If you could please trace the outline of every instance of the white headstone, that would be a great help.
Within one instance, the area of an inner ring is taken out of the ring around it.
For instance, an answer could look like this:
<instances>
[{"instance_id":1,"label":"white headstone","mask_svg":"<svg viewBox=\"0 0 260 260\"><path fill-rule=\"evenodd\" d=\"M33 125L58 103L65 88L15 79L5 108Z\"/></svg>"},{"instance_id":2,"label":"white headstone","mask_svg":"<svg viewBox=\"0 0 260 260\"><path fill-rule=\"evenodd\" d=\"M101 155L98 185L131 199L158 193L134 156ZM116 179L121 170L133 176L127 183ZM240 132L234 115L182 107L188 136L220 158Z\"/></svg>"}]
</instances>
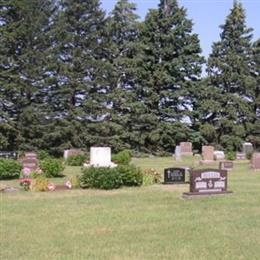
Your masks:
<instances>
[{"instance_id":1,"label":"white headstone","mask_svg":"<svg viewBox=\"0 0 260 260\"><path fill-rule=\"evenodd\" d=\"M91 147L90 154L90 164L84 164L85 167L92 167L90 166L97 167L109 167L113 168L117 166L117 165L112 162L111 161L111 148L109 147Z\"/></svg>"},{"instance_id":2,"label":"white headstone","mask_svg":"<svg viewBox=\"0 0 260 260\"><path fill-rule=\"evenodd\" d=\"M253 144L248 142L244 142L246 143L243 143L243 153L247 154L252 153L253 153L254 149L253 148Z\"/></svg>"},{"instance_id":3,"label":"white headstone","mask_svg":"<svg viewBox=\"0 0 260 260\"><path fill-rule=\"evenodd\" d=\"M217 160L224 160L225 159L225 155L224 151L214 151L214 159Z\"/></svg>"},{"instance_id":4,"label":"white headstone","mask_svg":"<svg viewBox=\"0 0 260 260\"><path fill-rule=\"evenodd\" d=\"M180 161L182 159L181 156L181 147L180 146L176 146L175 151L175 159L176 161Z\"/></svg>"}]
</instances>

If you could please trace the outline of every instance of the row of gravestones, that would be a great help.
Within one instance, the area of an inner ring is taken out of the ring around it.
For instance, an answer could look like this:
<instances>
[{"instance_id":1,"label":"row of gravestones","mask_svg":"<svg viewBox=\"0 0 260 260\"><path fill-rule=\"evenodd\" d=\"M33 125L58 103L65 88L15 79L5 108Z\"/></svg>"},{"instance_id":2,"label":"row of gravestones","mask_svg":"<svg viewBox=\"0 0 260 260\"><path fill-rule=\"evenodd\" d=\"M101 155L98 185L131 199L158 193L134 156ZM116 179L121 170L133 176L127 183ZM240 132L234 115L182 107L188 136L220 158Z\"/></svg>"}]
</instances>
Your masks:
<instances>
[{"instance_id":1,"label":"row of gravestones","mask_svg":"<svg viewBox=\"0 0 260 260\"><path fill-rule=\"evenodd\" d=\"M200 162L201 165L211 163L215 160L224 160L225 158L225 153L222 151L215 151L213 146L203 146L202 149L202 159ZM243 146L243 152L241 153L237 153L236 155L236 159L239 160L245 160L246 158L246 154L252 153L251 165L253 169L260 169L260 164L259 160L260 154L258 153L254 153L253 146L251 143L244 143ZM188 142L183 142L178 146L176 147L175 152L175 157L176 161L180 161L183 155L184 156L188 156L193 155L192 148L192 143Z\"/></svg>"},{"instance_id":2,"label":"row of gravestones","mask_svg":"<svg viewBox=\"0 0 260 260\"><path fill-rule=\"evenodd\" d=\"M212 169L192 170L185 168L171 168L165 169L164 174L164 184L182 184L189 183L190 187L189 192L185 192L183 195L184 198L191 198L200 196L204 196L226 194L233 192L227 190L228 184L228 171L233 168L233 164L227 163L229 164L221 163L219 167L224 169ZM188 183L186 180L186 176L188 172L190 176Z\"/></svg>"}]
</instances>

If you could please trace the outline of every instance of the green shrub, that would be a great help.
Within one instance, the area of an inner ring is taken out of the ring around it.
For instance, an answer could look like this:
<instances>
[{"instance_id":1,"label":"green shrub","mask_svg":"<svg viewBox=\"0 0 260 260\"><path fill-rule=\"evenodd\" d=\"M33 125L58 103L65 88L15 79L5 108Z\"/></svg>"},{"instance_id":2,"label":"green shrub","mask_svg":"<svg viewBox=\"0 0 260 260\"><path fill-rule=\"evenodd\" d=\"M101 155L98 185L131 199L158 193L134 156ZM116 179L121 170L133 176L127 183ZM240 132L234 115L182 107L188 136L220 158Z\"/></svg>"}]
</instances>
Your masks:
<instances>
[{"instance_id":1,"label":"green shrub","mask_svg":"<svg viewBox=\"0 0 260 260\"><path fill-rule=\"evenodd\" d=\"M37 152L38 159L41 160L45 160L51 157L47 151L41 150Z\"/></svg>"},{"instance_id":2,"label":"green shrub","mask_svg":"<svg viewBox=\"0 0 260 260\"><path fill-rule=\"evenodd\" d=\"M254 152L249 152L247 153L246 154L246 158L249 160L251 160L253 153Z\"/></svg>"},{"instance_id":3,"label":"green shrub","mask_svg":"<svg viewBox=\"0 0 260 260\"><path fill-rule=\"evenodd\" d=\"M143 175L141 169L133 165L119 165L116 169L119 173L120 175L124 186L141 186L143 182Z\"/></svg>"},{"instance_id":4,"label":"green shrub","mask_svg":"<svg viewBox=\"0 0 260 260\"><path fill-rule=\"evenodd\" d=\"M5 179L10 179L19 178L21 170L22 170L22 165L18 162L14 160L4 159L0 159L0 179L4 180Z\"/></svg>"},{"instance_id":5,"label":"green shrub","mask_svg":"<svg viewBox=\"0 0 260 260\"><path fill-rule=\"evenodd\" d=\"M69 178L70 183L71 181L72 187L74 189L80 188L80 181L79 176L73 176Z\"/></svg>"},{"instance_id":6,"label":"green shrub","mask_svg":"<svg viewBox=\"0 0 260 260\"><path fill-rule=\"evenodd\" d=\"M40 163L40 167L42 170L45 176L49 178L54 177L62 177L63 175L64 168L65 168L61 160L55 159L46 159Z\"/></svg>"},{"instance_id":7,"label":"green shrub","mask_svg":"<svg viewBox=\"0 0 260 260\"><path fill-rule=\"evenodd\" d=\"M146 186L156 184L156 183L160 183L162 178L161 174L157 171L154 169L146 169L143 174L143 185Z\"/></svg>"},{"instance_id":8,"label":"green shrub","mask_svg":"<svg viewBox=\"0 0 260 260\"><path fill-rule=\"evenodd\" d=\"M225 156L227 160L232 160L232 161L236 159L236 153L232 151L228 151L226 154L226 156Z\"/></svg>"},{"instance_id":9,"label":"green shrub","mask_svg":"<svg viewBox=\"0 0 260 260\"><path fill-rule=\"evenodd\" d=\"M112 161L118 164L122 164L126 165L130 163L131 159L131 152L129 150L125 150L123 151L118 153L112 156Z\"/></svg>"},{"instance_id":10,"label":"green shrub","mask_svg":"<svg viewBox=\"0 0 260 260\"><path fill-rule=\"evenodd\" d=\"M72 156L67 159L66 161L67 165L72 166L82 166L83 164L86 160L86 156L84 155L75 155L77 156Z\"/></svg>"},{"instance_id":11,"label":"green shrub","mask_svg":"<svg viewBox=\"0 0 260 260\"><path fill-rule=\"evenodd\" d=\"M40 192L44 192L48 191L48 185L49 183L47 178L43 176L40 176L36 178L37 179L32 180L31 185L31 187L30 187L32 191Z\"/></svg>"},{"instance_id":12,"label":"green shrub","mask_svg":"<svg viewBox=\"0 0 260 260\"><path fill-rule=\"evenodd\" d=\"M92 188L109 190L112 189L117 189L121 187L122 185L122 180L120 175L116 168L105 168L107 167L97 168L91 167L83 170L83 174L80 178L80 186L85 189L86 188Z\"/></svg>"}]
</instances>

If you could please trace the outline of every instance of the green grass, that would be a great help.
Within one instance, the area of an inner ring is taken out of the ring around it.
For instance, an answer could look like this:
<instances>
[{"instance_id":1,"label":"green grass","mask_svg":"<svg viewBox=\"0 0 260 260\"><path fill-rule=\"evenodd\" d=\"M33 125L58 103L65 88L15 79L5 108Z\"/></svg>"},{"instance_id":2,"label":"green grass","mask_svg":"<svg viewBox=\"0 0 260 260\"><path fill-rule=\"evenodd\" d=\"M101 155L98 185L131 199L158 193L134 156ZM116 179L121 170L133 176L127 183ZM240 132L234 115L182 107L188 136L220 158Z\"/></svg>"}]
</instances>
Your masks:
<instances>
[{"instance_id":1,"label":"green grass","mask_svg":"<svg viewBox=\"0 0 260 260\"><path fill-rule=\"evenodd\" d=\"M198 200L181 200L182 193L188 191L188 185L180 185L176 186L160 185L138 188L125 188L113 191L76 190L52 193L21 192L9 194L0 194L0 259L125 259L251 259L260 259L260 172L250 171L248 162L244 161L235 164L235 169L229 175L229 189L235 193L224 197L205 198ZM133 163L143 168L154 168L162 172L164 168L177 165L171 158L145 158L143 159L133 159ZM80 167L66 167L66 175L80 174ZM192 162L191 158L178 165L197 167L197 161ZM2 183L15 185L17 181L11 181ZM54 180L57 183L62 183L65 179Z\"/></svg>"}]
</instances>

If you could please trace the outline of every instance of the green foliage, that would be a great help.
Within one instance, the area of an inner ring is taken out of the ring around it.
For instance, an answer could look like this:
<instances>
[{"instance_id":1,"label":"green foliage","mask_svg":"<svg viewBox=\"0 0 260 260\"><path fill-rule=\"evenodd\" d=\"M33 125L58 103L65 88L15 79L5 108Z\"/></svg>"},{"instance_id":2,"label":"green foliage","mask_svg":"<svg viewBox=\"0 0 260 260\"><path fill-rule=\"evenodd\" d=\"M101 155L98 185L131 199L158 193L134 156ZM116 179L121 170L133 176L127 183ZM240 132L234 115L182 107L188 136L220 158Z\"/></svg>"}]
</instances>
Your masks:
<instances>
[{"instance_id":1,"label":"green foliage","mask_svg":"<svg viewBox=\"0 0 260 260\"><path fill-rule=\"evenodd\" d=\"M82 166L83 164L86 160L86 156L84 155L78 155L74 156L70 156L66 161L66 164L70 166Z\"/></svg>"},{"instance_id":2,"label":"green foliage","mask_svg":"<svg viewBox=\"0 0 260 260\"><path fill-rule=\"evenodd\" d=\"M73 176L69 178L70 183L71 181L72 187L73 189L77 189L80 188L80 177L78 176Z\"/></svg>"},{"instance_id":3,"label":"green foliage","mask_svg":"<svg viewBox=\"0 0 260 260\"><path fill-rule=\"evenodd\" d=\"M44 192L48 191L48 185L49 183L47 178L43 176L40 176L36 178L37 179L32 180L31 186L31 190L33 191L40 192Z\"/></svg>"},{"instance_id":4,"label":"green foliage","mask_svg":"<svg viewBox=\"0 0 260 260\"><path fill-rule=\"evenodd\" d=\"M22 165L18 162L14 160L0 159L0 180L9 179L19 178L21 170L22 170Z\"/></svg>"},{"instance_id":5,"label":"green foliage","mask_svg":"<svg viewBox=\"0 0 260 260\"><path fill-rule=\"evenodd\" d=\"M45 160L49 158L50 158L50 156L48 152L44 150L41 150L37 152L38 159L41 160Z\"/></svg>"},{"instance_id":6,"label":"green foliage","mask_svg":"<svg viewBox=\"0 0 260 260\"><path fill-rule=\"evenodd\" d=\"M117 189L121 187L123 183L120 175L116 168L97 168L91 167L83 170L83 174L80 179L80 186L85 189L88 188L103 189L108 190L113 189Z\"/></svg>"},{"instance_id":7,"label":"green foliage","mask_svg":"<svg viewBox=\"0 0 260 260\"><path fill-rule=\"evenodd\" d=\"M150 168L152 169L148 169L144 170L143 177L143 185L146 186L156 184L161 182L162 177L160 173L154 169Z\"/></svg>"},{"instance_id":8,"label":"green foliage","mask_svg":"<svg viewBox=\"0 0 260 260\"><path fill-rule=\"evenodd\" d=\"M249 160L251 160L253 153L254 152L250 152L246 154L246 158Z\"/></svg>"},{"instance_id":9,"label":"green foliage","mask_svg":"<svg viewBox=\"0 0 260 260\"><path fill-rule=\"evenodd\" d=\"M128 165L130 163L131 159L131 151L127 150L123 150L125 151L122 151L114 155L112 155L112 161L116 163L117 164L124 164Z\"/></svg>"},{"instance_id":10,"label":"green foliage","mask_svg":"<svg viewBox=\"0 0 260 260\"><path fill-rule=\"evenodd\" d=\"M141 186L143 182L143 174L140 168L137 167L133 165L119 165L116 169L121 177L123 185L124 186Z\"/></svg>"},{"instance_id":11,"label":"green foliage","mask_svg":"<svg viewBox=\"0 0 260 260\"><path fill-rule=\"evenodd\" d=\"M232 161L236 159L236 153L233 151L228 151L225 156L225 157L227 160L231 160Z\"/></svg>"},{"instance_id":12,"label":"green foliage","mask_svg":"<svg viewBox=\"0 0 260 260\"><path fill-rule=\"evenodd\" d=\"M40 167L42 170L44 175L48 178L58 177L62 177L63 175L63 171L65 168L65 167L62 161L57 159L47 159L45 160L40 162Z\"/></svg>"}]
</instances>

